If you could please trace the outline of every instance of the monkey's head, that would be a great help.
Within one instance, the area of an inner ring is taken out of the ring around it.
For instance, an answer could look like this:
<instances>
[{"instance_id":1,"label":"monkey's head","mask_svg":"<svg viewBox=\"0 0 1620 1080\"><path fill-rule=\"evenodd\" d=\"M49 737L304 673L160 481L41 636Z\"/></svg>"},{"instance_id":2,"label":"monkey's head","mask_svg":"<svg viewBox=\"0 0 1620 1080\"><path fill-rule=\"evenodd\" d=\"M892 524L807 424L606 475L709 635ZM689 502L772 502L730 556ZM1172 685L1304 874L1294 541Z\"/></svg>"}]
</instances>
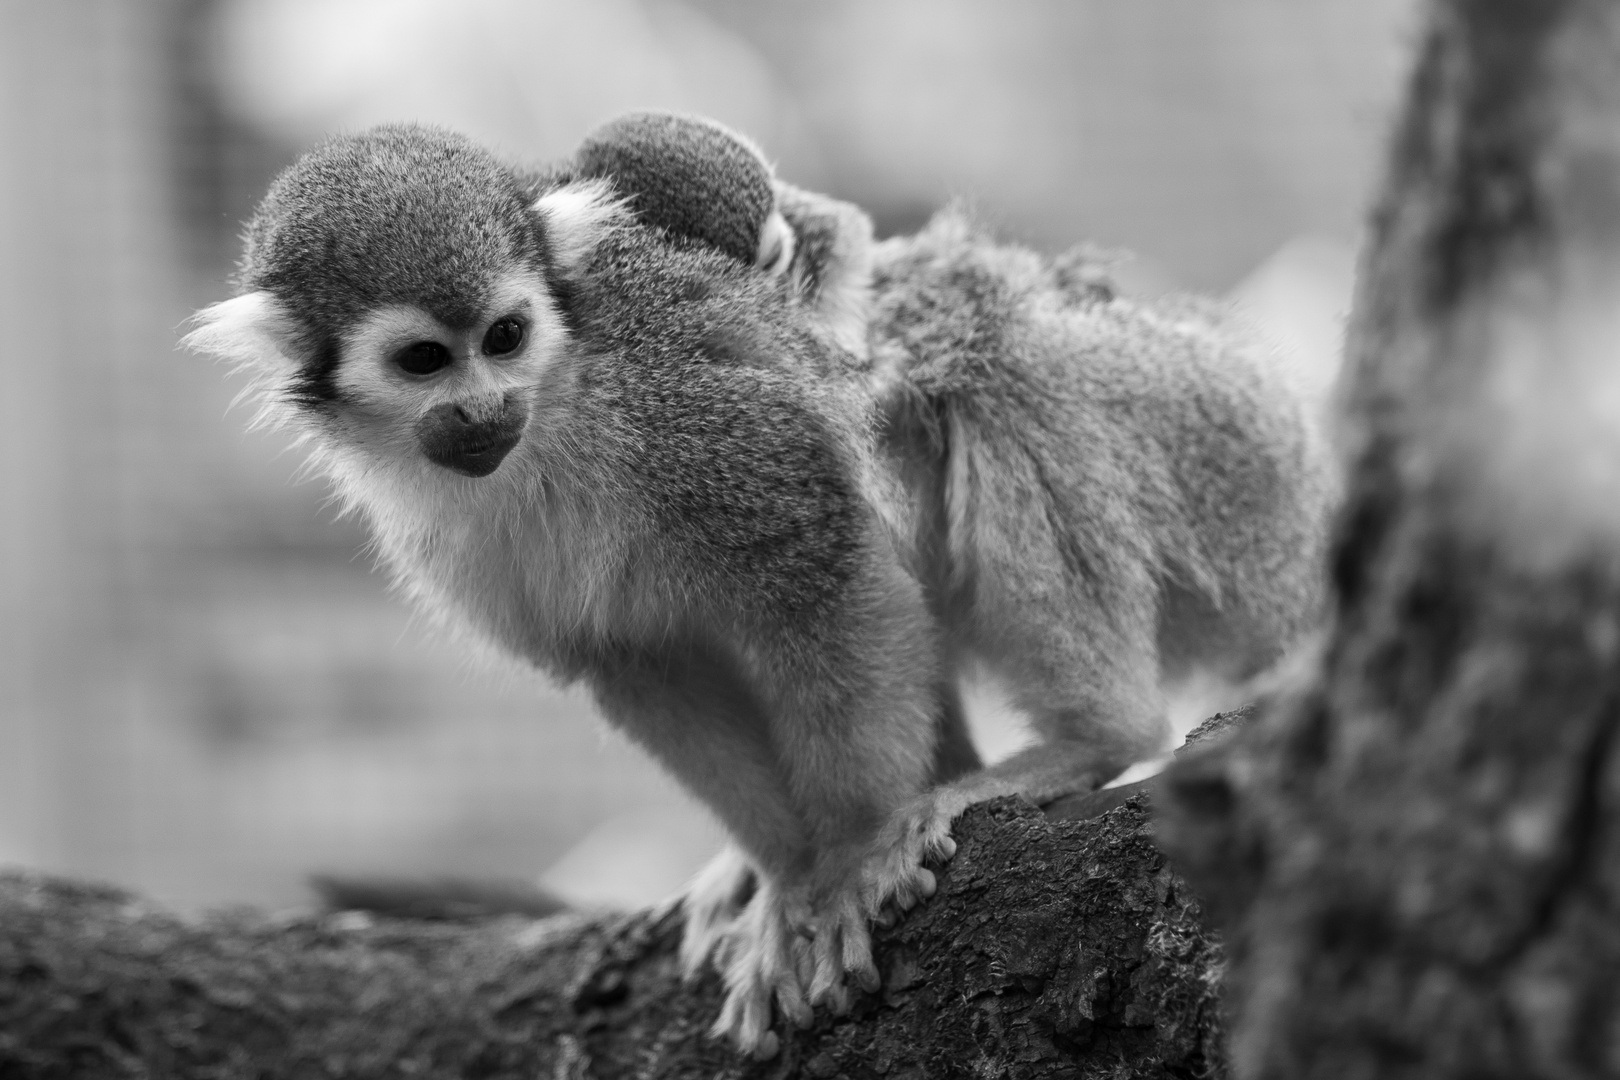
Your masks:
<instances>
[{"instance_id":1,"label":"monkey's head","mask_svg":"<svg viewBox=\"0 0 1620 1080\"><path fill-rule=\"evenodd\" d=\"M470 141L445 131L416 126L388 126L334 139L309 152L278 177L249 225L237 297L201 311L187 346L232 361L248 372L269 422L289 422L313 439L335 471L371 471L413 461L468 477L493 474L529 428L537 388L567 342L558 283L623 212L606 181L561 184L536 200L512 171Z\"/></svg>"},{"instance_id":2,"label":"monkey's head","mask_svg":"<svg viewBox=\"0 0 1620 1080\"><path fill-rule=\"evenodd\" d=\"M643 111L618 117L589 134L574 157L574 171L577 176L609 178L637 220L671 235L697 240L773 277L783 278L843 348L856 357L865 357L874 236L870 218L855 205L779 182L763 152L748 138L711 119Z\"/></svg>"},{"instance_id":3,"label":"monkey's head","mask_svg":"<svg viewBox=\"0 0 1620 1080\"><path fill-rule=\"evenodd\" d=\"M619 117L590 132L575 155L575 172L582 177L608 177L642 223L703 242L773 276L785 271L793 258L795 234L778 208L774 171L762 152L750 139L708 118L656 112L636 112Z\"/></svg>"}]
</instances>

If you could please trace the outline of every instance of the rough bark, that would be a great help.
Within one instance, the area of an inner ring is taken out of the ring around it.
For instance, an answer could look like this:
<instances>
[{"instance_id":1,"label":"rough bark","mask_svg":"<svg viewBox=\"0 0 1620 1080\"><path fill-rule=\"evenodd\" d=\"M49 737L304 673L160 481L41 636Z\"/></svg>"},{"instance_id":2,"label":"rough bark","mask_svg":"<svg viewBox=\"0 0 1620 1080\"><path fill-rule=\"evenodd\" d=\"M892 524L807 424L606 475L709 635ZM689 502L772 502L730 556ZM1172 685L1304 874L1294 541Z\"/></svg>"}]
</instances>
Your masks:
<instances>
[{"instance_id":1,"label":"rough bark","mask_svg":"<svg viewBox=\"0 0 1620 1080\"><path fill-rule=\"evenodd\" d=\"M1373 228L1348 349L1351 471L1332 567L1340 612L1314 684L1222 748L1184 763L1167 778L1161 837L1227 930L1231 1069L1237 1077L1568 1077L1620 1075L1620 567L1620 447L1613 405L1620 383L1620 6L1609 0L1438 0L1432 15Z\"/></svg>"},{"instance_id":2,"label":"rough bark","mask_svg":"<svg viewBox=\"0 0 1620 1080\"><path fill-rule=\"evenodd\" d=\"M18 874L0 877L0 1077L556 1077L927 1077L1203 1077L1222 1073L1216 991L1222 959L1218 943L1203 930L1201 909L1151 841L1142 789L1065 800L1048 815L1012 800L973 809L958 826L959 852L941 874L939 894L878 936L883 987L842 1018L821 1015L813 1029L790 1036L776 1061L751 1063L705 1035L719 1009L720 987L713 975L683 988L674 969L679 917L674 912L437 923L346 914L275 919L247 910L185 921L115 890Z\"/></svg>"}]
</instances>

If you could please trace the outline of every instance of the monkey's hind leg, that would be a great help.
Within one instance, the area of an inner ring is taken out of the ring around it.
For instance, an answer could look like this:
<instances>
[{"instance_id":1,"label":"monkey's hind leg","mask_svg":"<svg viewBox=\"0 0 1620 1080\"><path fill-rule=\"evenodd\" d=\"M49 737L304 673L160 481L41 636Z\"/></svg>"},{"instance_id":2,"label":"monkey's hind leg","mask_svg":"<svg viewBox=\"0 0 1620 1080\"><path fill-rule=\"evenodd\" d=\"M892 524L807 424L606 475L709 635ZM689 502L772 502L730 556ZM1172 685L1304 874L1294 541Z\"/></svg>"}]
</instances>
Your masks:
<instances>
[{"instance_id":1,"label":"monkey's hind leg","mask_svg":"<svg viewBox=\"0 0 1620 1080\"><path fill-rule=\"evenodd\" d=\"M1019 752L989 768L958 777L910 800L890 817L876 841L863 872L863 901L867 911L877 918L888 904L903 912L936 892L936 878L924 863L949 861L957 850L950 831L955 820L972 805L1014 795L1040 806L1066 794L1095 789L1135 760L1147 755L1156 746L1161 723L1146 717L1134 726L1134 737L1120 739L1103 724L1100 731L1087 730L1088 724L1063 725L1063 730L1048 733L1048 741Z\"/></svg>"},{"instance_id":2,"label":"monkey's hind leg","mask_svg":"<svg viewBox=\"0 0 1620 1080\"><path fill-rule=\"evenodd\" d=\"M950 825L970 805L1004 796L1020 796L1039 804L1068 793L1095 789L1134 761L1158 751L1168 732L1159 681L1156 580L1136 553L1139 542L1104 531L1066 533L1067 522L1084 515L1062 509L1075 498L1054 493L1053 484L1030 465L1036 454L998 463L985 454L973 461L958 484L979 494L962 516L972 537L959 556L974 587L952 605L952 629L962 648L1001 676L1041 737L1041 744L988 768L957 777L911 799L888 819L864 868L865 903L875 915L888 902L903 911L935 890L935 878L923 864L955 855Z\"/></svg>"},{"instance_id":3,"label":"monkey's hind leg","mask_svg":"<svg viewBox=\"0 0 1620 1080\"><path fill-rule=\"evenodd\" d=\"M998 798L1016 796L1040 806L1063 795L1095 789L1123 769L1134 758L1081 739L1060 739L1025 749L991 767L946 783L911 800L891 817L876 842L864 873L866 907L876 916L887 903L904 912L935 892L937 879L923 863L948 861L956 852L951 826L969 807Z\"/></svg>"}]
</instances>

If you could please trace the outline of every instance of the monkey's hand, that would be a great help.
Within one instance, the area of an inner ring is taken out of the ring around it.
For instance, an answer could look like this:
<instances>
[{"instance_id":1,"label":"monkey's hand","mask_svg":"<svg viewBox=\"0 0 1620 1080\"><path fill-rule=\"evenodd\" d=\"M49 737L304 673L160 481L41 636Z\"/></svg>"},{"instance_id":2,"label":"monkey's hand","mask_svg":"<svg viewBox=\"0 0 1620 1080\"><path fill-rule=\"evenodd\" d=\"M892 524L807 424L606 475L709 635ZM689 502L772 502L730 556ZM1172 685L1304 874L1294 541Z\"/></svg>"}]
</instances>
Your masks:
<instances>
[{"instance_id":1,"label":"monkey's hand","mask_svg":"<svg viewBox=\"0 0 1620 1080\"><path fill-rule=\"evenodd\" d=\"M809 930L811 923L804 889L784 889L762 875L756 875L756 889L740 916L719 932L716 958L728 992L712 1033L733 1042L740 1050L760 1060L774 1057L781 1043L771 1028L772 999L782 1014L801 1029L809 1027L814 1017L805 990L813 963Z\"/></svg>"},{"instance_id":2,"label":"monkey's hand","mask_svg":"<svg viewBox=\"0 0 1620 1080\"><path fill-rule=\"evenodd\" d=\"M852 857L841 858L836 854L823 862L834 864L819 876L832 882L815 890L817 900L812 918L813 952L810 998L814 1004L829 1006L837 1015L847 1012L852 999L844 977L852 975L862 990L872 992L879 988L881 981L874 959L870 931L870 912L864 903L859 853Z\"/></svg>"},{"instance_id":3,"label":"monkey's hand","mask_svg":"<svg viewBox=\"0 0 1620 1080\"><path fill-rule=\"evenodd\" d=\"M877 990L879 978L872 954L868 915L862 903L859 877L843 874L847 883L827 890L808 886L780 887L755 872L736 848L727 848L700 874L686 900L688 919L681 952L688 974L696 973L711 954L724 979L728 994L713 1034L729 1039L742 1050L762 1059L775 1056L780 1040L769 1030L773 999L782 1015L802 1029L812 1022L812 1004L825 1005L842 1014L852 1002L844 977L852 974L865 991Z\"/></svg>"},{"instance_id":4,"label":"monkey's hand","mask_svg":"<svg viewBox=\"0 0 1620 1080\"><path fill-rule=\"evenodd\" d=\"M711 955L722 947L733 924L745 908L756 888L757 876L753 867L739 847L729 842L691 881L680 900L684 913L684 926L679 956L684 979L691 980L698 975ZM725 971L725 958L720 956L716 965L719 971Z\"/></svg>"}]
</instances>

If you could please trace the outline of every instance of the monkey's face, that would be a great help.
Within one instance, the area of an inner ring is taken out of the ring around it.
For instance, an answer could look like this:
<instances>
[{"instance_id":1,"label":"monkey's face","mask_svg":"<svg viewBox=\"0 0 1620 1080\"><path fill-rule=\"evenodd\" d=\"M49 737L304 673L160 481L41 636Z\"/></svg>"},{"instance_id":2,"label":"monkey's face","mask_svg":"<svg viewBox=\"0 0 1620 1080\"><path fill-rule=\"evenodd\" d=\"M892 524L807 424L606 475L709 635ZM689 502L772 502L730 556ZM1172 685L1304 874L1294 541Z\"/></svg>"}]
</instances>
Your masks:
<instances>
[{"instance_id":1,"label":"monkey's face","mask_svg":"<svg viewBox=\"0 0 1620 1080\"><path fill-rule=\"evenodd\" d=\"M335 391L331 422L333 432L371 459L407 454L466 477L483 477L495 472L522 438L529 422L533 396L565 345L566 336L544 282L538 275L513 272L501 280L478 307L479 315L466 325L452 326L418 305L390 305L369 313L342 337L341 358L332 377Z\"/></svg>"},{"instance_id":2,"label":"monkey's face","mask_svg":"<svg viewBox=\"0 0 1620 1080\"><path fill-rule=\"evenodd\" d=\"M549 392L558 398L568 334L542 272L514 263L491 277L490 285L448 311L442 306L399 300L355 313L347 326L330 335L317 332L287 301L267 289L252 292L199 313L199 328L187 340L192 347L230 359L253 380L248 393L261 403L260 422L288 426L311 438L318 458L334 473L393 478L409 487L435 475L480 478L495 474L530 429L532 413Z\"/></svg>"},{"instance_id":3,"label":"monkey's face","mask_svg":"<svg viewBox=\"0 0 1620 1080\"><path fill-rule=\"evenodd\" d=\"M188 346L230 360L253 381L248 392L261 403L259 421L291 427L309 438L319 464L353 491L390 485L398 492L418 492L498 473L513 450L534 433L536 408L564 408L556 391L566 380L567 335L551 284L574 272L625 213L608 183L599 179L560 184L535 197L506 167L459 135L404 125L338 138L308 153L276 179L250 226L240 280L245 293L199 313Z\"/></svg>"}]
</instances>

